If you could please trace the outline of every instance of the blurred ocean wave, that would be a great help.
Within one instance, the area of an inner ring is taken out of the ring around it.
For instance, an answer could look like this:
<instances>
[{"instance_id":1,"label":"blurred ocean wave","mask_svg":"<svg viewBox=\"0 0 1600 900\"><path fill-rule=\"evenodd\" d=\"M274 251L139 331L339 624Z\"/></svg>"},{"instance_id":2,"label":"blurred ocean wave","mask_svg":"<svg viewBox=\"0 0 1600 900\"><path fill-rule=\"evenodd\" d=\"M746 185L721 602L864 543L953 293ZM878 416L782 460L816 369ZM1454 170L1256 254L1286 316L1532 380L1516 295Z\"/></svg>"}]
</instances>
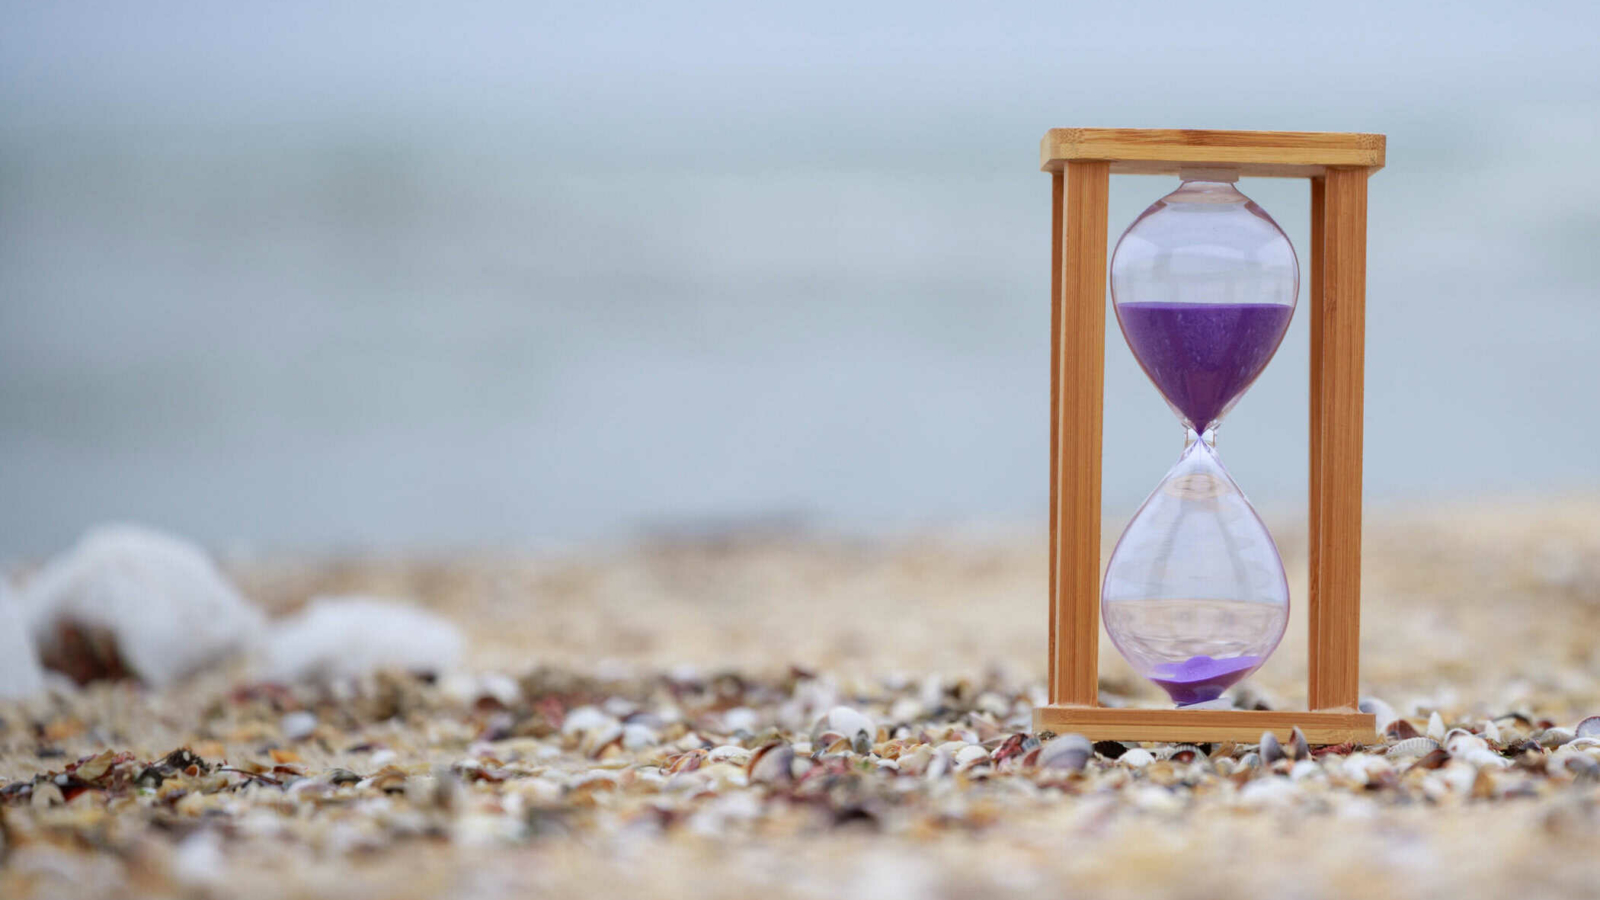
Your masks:
<instances>
[{"instance_id":1,"label":"blurred ocean wave","mask_svg":"<svg viewBox=\"0 0 1600 900\"><path fill-rule=\"evenodd\" d=\"M1323 112L1289 104L1307 72L1280 93L1197 99L1195 87L1132 71L1125 95L1080 85L1069 102L1024 92L1025 68L976 69L966 84L917 57L924 83L835 61L749 71L794 105L756 113L759 91L712 67L661 70L647 129L613 129L643 104L574 55L520 73L552 89L527 101L427 90L370 114L340 118L360 89L295 117L259 83L233 107L198 82L188 107L155 92L95 108L111 76L82 69L53 89L77 106L52 107L15 60L1 92L21 110L0 131L0 553L45 550L103 518L147 519L214 542L372 546L585 541L702 522L806 518L829 528L872 533L938 523L1042 520L1047 470L1048 179L1036 171L1035 141L1047 126L1079 123L1351 128L1389 133L1389 165L1371 184L1366 449L1370 500L1459 499L1484 494L1593 492L1600 309L1592 250L1600 236L1600 188L1588 172L1600 150L1600 102L1589 81L1524 93L1429 81L1418 62L1405 96L1357 80ZM1251 496L1267 509L1301 506L1305 488L1305 306L1282 352L1221 432L1222 456ZM1180 432L1112 329L1108 355L1105 508L1131 511L1181 449ZM1264 179L1240 185L1281 221L1306 262L1305 185ZM1113 184L1112 238L1167 184L1141 177ZM121 62L159 86L179 77L151 62ZM1587 64L1556 52L1548 82ZM589 81L538 81L561 64ZM441 99L460 95L466 112L440 116Z\"/></svg>"}]
</instances>

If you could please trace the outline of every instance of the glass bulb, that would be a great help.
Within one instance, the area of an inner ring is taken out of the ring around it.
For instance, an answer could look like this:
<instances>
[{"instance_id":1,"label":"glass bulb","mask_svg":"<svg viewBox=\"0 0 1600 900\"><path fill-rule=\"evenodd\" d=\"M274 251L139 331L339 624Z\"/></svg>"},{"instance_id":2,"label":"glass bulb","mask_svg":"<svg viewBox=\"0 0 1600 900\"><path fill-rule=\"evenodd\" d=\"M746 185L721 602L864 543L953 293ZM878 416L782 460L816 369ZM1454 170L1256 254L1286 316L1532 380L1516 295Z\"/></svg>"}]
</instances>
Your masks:
<instances>
[{"instance_id":1,"label":"glass bulb","mask_svg":"<svg viewBox=\"0 0 1600 900\"><path fill-rule=\"evenodd\" d=\"M1186 173L1180 187L1146 209L1120 237L1111 262L1111 291L1118 322L1136 359L1186 429L1189 440L1179 460L1135 514L1114 548L1102 588L1101 614L1114 644L1135 669L1158 685L1180 706L1213 700L1257 669L1276 648L1287 624L1289 609L1287 581L1279 553L1267 529L1216 455L1211 435L1275 355L1291 320L1298 291L1298 263L1291 243L1269 215L1233 186L1231 173L1212 171Z\"/></svg>"},{"instance_id":2,"label":"glass bulb","mask_svg":"<svg viewBox=\"0 0 1600 900\"><path fill-rule=\"evenodd\" d=\"M1288 582L1274 541L1206 440L1194 440L1133 517L1114 549L1102 588L1101 612L1110 638L1124 657L1141 674L1163 688L1180 706L1213 699L1255 670L1277 646L1286 628L1289 610Z\"/></svg>"},{"instance_id":3,"label":"glass bulb","mask_svg":"<svg viewBox=\"0 0 1600 900\"><path fill-rule=\"evenodd\" d=\"M1113 254L1110 280L1115 312L1124 335L1138 362L1184 425L1200 432L1215 428L1263 370L1281 342L1293 313L1298 290L1298 263L1290 240L1267 213L1227 181L1188 181L1146 209L1122 235Z\"/></svg>"}]
</instances>

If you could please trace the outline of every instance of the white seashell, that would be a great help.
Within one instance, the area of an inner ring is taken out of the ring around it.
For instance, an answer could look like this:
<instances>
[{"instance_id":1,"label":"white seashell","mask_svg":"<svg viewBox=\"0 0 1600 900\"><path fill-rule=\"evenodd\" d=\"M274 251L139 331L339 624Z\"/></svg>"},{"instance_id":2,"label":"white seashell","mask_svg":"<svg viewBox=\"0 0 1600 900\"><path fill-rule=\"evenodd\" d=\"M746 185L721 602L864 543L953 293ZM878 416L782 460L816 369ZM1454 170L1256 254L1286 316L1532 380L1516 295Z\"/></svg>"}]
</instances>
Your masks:
<instances>
[{"instance_id":1,"label":"white seashell","mask_svg":"<svg viewBox=\"0 0 1600 900\"><path fill-rule=\"evenodd\" d=\"M1498 744L1502 742L1502 736L1499 728L1494 721L1490 720L1485 722L1483 733L1484 738L1490 742Z\"/></svg>"},{"instance_id":2,"label":"white seashell","mask_svg":"<svg viewBox=\"0 0 1600 900\"><path fill-rule=\"evenodd\" d=\"M927 765L924 773L925 777L931 780L941 778L947 775L952 771L954 764L952 757L947 751L941 749L935 751Z\"/></svg>"},{"instance_id":3,"label":"white seashell","mask_svg":"<svg viewBox=\"0 0 1600 900\"><path fill-rule=\"evenodd\" d=\"M924 716L924 705L913 697L901 697L890 707L889 716L893 722L916 722Z\"/></svg>"},{"instance_id":4,"label":"white seashell","mask_svg":"<svg viewBox=\"0 0 1600 900\"><path fill-rule=\"evenodd\" d=\"M1255 779L1249 782L1240 790L1239 797L1241 803L1255 807L1269 807L1284 806L1293 802L1300 790L1289 779L1281 777L1266 777Z\"/></svg>"},{"instance_id":5,"label":"white seashell","mask_svg":"<svg viewBox=\"0 0 1600 900\"><path fill-rule=\"evenodd\" d=\"M636 750L647 748L653 746L659 742L660 738L655 730L642 724L628 724L623 726L623 733L622 744L625 749Z\"/></svg>"},{"instance_id":6,"label":"white seashell","mask_svg":"<svg viewBox=\"0 0 1600 900\"><path fill-rule=\"evenodd\" d=\"M562 736L570 736L609 727L618 723L615 718L593 706L581 706L569 711L563 719L561 730Z\"/></svg>"},{"instance_id":7,"label":"white seashell","mask_svg":"<svg viewBox=\"0 0 1600 900\"><path fill-rule=\"evenodd\" d=\"M1592 716L1584 719L1579 722L1574 730L1574 734L1578 737L1595 738L1600 738L1600 716Z\"/></svg>"},{"instance_id":8,"label":"white seashell","mask_svg":"<svg viewBox=\"0 0 1600 900\"><path fill-rule=\"evenodd\" d=\"M1470 747L1460 754L1451 754L1478 768L1507 768L1512 765L1511 761L1490 750L1486 747Z\"/></svg>"},{"instance_id":9,"label":"white seashell","mask_svg":"<svg viewBox=\"0 0 1600 900\"><path fill-rule=\"evenodd\" d=\"M1430 772L1423 778L1422 789L1424 796L1433 801L1440 801L1450 794L1450 785L1439 772Z\"/></svg>"},{"instance_id":10,"label":"white seashell","mask_svg":"<svg viewBox=\"0 0 1600 900\"><path fill-rule=\"evenodd\" d=\"M986 691L977 698L974 705L978 710L989 713L998 719L1007 715L1010 711L1010 703L1003 697L997 693L990 691Z\"/></svg>"},{"instance_id":11,"label":"white seashell","mask_svg":"<svg viewBox=\"0 0 1600 900\"><path fill-rule=\"evenodd\" d=\"M1564 746L1551 755L1548 766L1552 771L1565 772L1575 777L1580 776L1594 777L1600 774L1600 762L1583 751L1574 750L1567 746Z\"/></svg>"},{"instance_id":12,"label":"white seashell","mask_svg":"<svg viewBox=\"0 0 1600 900\"><path fill-rule=\"evenodd\" d=\"M1093 755L1093 745L1083 736L1076 734L1067 734L1059 736L1043 745L1038 756L1037 765L1041 768L1053 768L1073 770L1082 770Z\"/></svg>"},{"instance_id":13,"label":"white seashell","mask_svg":"<svg viewBox=\"0 0 1600 900\"><path fill-rule=\"evenodd\" d=\"M1154 812L1175 812L1181 810L1184 805L1183 801L1170 790L1160 786L1151 784L1147 784L1133 792L1132 799L1135 805L1144 810Z\"/></svg>"},{"instance_id":14,"label":"white seashell","mask_svg":"<svg viewBox=\"0 0 1600 900\"><path fill-rule=\"evenodd\" d=\"M978 745L968 745L954 755L954 763L958 771L964 771L971 768L979 762L988 760L990 755L986 749Z\"/></svg>"},{"instance_id":15,"label":"white seashell","mask_svg":"<svg viewBox=\"0 0 1600 900\"><path fill-rule=\"evenodd\" d=\"M1297 782L1321 774L1321 767L1316 761L1309 759L1301 759L1294 764L1290 772L1290 779Z\"/></svg>"},{"instance_id":16,"label":"white seashell","mask_svg":"<svg viewBox=\"0 0 1600 900\"><path fill-rule=\"evenodd\" d=\"M1477 768L1462 761L1454 761L1438 771L1451 792L1458 795L1465 795L1469 794L1477 777Z\"/></svg>"},{"instance_id":17,"label":"white seashell","mask_svg":"<svg viewBox=\"0 0 1600 900\"><path fill-rule=\"evenodd\" d=\"M1594 737L1577 737L1562 746L1576 750L1581 750L1588 751L1594 748L1600 747L1600 738Z\"/></svg>"},{"instance_id":18,"label":"white seashell","mask_svg":"<svg viewBox=\"0 0 1600 900\"><path fill-rule=\"evenodd\" d=\"M1488 749L1488 744L1484 739L1463 729L1452 729L1447 733L1443 746L1454 756L1463 756L1472 751Z\"/></svg>"},{"instance_id":19,"label":"white seashell","mask_svg":"<svg viewBox=\"0 0 1600 900\"><path fill-rule=\"evenodd\" d=\"M1359 701L1358 708L1361 712L1372 714L1375 718L1375 729L1380 733L1393 721L1399 717L1394 709L1384 701L1375 697L1368 697Z\"/></svg>"},{"instance_id":20,"label":"white seashell","mask_svg":"<svg viewBox=\"0 0 1600 900\"><path fill-rule=\"evenodd\" d=\"M1418 737L1401 741L1389 747L1387 751L1387 756L1396 758L1417 757L1430 753L1439 748L1439 743L1432 738L1424 737Z\"/></svg>"},{"instance_id":21,"label":"white seashell","mask_svg":"<svg viewBox=\"0 0 1600 900\"><path fill-rule=\"evenodd\" d=\"M721 745L710 750L707 755L707 762L711 763L722 762L731 762L741 764L747 762L751 754L750 750L734 745Z\"/></svg>"},{"instance_id":22,"label":"white seashell","mask_svg":"<svg viewBox=\"0 0 1600 900\"><path fill-rule=\"evenodd\" d=\"M1262 764L1262 759L1258 752L1251 751L1245 754L1239 759L1238 764L1239 768L1254 768Z\"/></svg>"},{"instance_id":23,"label":"white seashell","mask_svg":"<svg viewBox=\"0 0 1600 900\"><path fill-rule=\"evenodd\" d=\"M908 774L915 775L925 774L927 767L931 764L935 751L926 744L921 744L909 753L902 754L899 758L900 770Z\"/></svg>"},{"instance_id":24,"label":"white seashell","mask_svg":"<svg viewBox=\"0 0 1600 900\"><path fill-rule=\"evenodd\" d=\"M737 707L725 711L722 715L723 729L730 734L737 731L755 732L759 728L760 722L759 715L753 710L747 707Z\"/></svg>"},{"instance_id":25,"label":"white seashell","mask_svg":"<svg viewBox=\"0 0 1600 900\"><path fill-rule=\"evenodd\" d=\"M171 866L174 878L180 883L192 889L200 888L202 893L225 887L229 875L228 864L221 837L215 829L204 829L196 831L180 843L172 854Z\"/></svg>"},{"instance_id":26,"label":"white seashell","mask_svg":"<svg viewBox=\"0 0 1600 900\"><path fill-rule=\"evenodd\" d=\"M1537 739L1541 746L1548 749L1561 746L1573 740L1576 735L1573 730L1558 727L1554 727L1544 731Z\"/></svg>"},{"instance_id":27,"label":"white seashell","mask_svg":"<svg viewBox=\"0 0 1600 900\"><path fill-rule=\"evenodd\" d=\"M1446 731L1442 718L1436 709L1430 715L1425 733L1428 737L1441 741L1444 739Z\"/></svg>"},{"instance_id":28,"label":"white seashell","mask_svg":"<svg viewBox=\"0 0 1600 900\"><path fill-rule=\"evenodd\" d=\"M318 723L318 717L310 711L300 710L287 713L280 718L280 729L286 739L293 741L303 740L313 733Z\"/></svg>"},{"instance_id":29,"label":"white seashell","mask_svg":"<svg viewBox=\"0 0 1600 900\"><path fill-rule=\"evenodd\" d=\"M855 742L858 734L864 733L869 743L876 740L877 728L874 722L868 717L854 709L846 706L835 706L824 718L823 722L826 728L845 736Z\"/></svg>"},{"instance_id":30,"label":"white seashell","mask_svg":"<svg viewBox=\"0 0 1600 900\"><path fill-rule=\"evenodd\" d=\"M1149 752L1141 748L1135 748L1127 751L1118 759L1118 763L1134 768L1143 768L1154 762L1156 758Z\"/></svg>"},{"instance_id":31,"label":"white seashell","mask_svg":"<svg viewBox=\"0 0 1600 900\"><path fill-rule=\"evenodd\" d=\"M1269 766L1282 759L1288 758L1275 735L1269 731L1262 734L1259 746L1259 755L1262 763Z\"/></svg>"},{"instance_id":32,"label":"white seashell","mask_svg":"<svg viewBox=\"0 0 1600 900\"><path fill-rule=\"evenodd\" d=\"M478 688L481 696L487 696L508 707L517 703L521 697L520 687L514 679L502 673L484 673L478 680Z\"/></svg>"},{"instance_id":33,"label":"white seashell","mask_svg":"<svg viewBox=\"0 0 1600 900\"><path fill-rule=\"evenodd\" d=\"M615 742L620 742L624 735L623 725L612 720L611 724L601 727L585 731L578 748L585 756L596 757L608 746Z\"/></svg>"},{"instance_id":34,"label":"white seashell","mask_svg":"<svg viewBox=\"0 0 1600 900\"><path fill-rule=\"evenodd\" d=\"M1342 764L1342 769L1346 777L1362 785L1370 784L1393 772L1393 766L1383 758L1364 753L1355 753L1346 758Z\"/></svg>"}]
</instances>

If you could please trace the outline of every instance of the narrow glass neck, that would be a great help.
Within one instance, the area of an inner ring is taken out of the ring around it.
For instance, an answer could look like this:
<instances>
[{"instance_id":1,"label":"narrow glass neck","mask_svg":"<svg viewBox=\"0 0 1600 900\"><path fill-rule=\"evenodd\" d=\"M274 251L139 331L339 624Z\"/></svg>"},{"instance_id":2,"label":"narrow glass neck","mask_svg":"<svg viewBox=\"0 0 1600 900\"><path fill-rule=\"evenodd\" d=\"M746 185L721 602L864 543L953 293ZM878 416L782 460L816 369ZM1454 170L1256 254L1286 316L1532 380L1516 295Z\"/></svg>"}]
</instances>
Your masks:
<instances>
[{"instance_id":1,"label":"narrow glass neck","mask_svg":"<svg viewBox=\"0 0 1600 900\"><path fill-rule=\"evenodd\" d=\"M1186 451L1197 440L1204 440L1207 446L1214 448L1216 444L1216 430L1212 428L1206 430L1202 433L1197 433L1193 428L1185 427L1185 440L1184 447Z\"/></svg>"}]
</instances>

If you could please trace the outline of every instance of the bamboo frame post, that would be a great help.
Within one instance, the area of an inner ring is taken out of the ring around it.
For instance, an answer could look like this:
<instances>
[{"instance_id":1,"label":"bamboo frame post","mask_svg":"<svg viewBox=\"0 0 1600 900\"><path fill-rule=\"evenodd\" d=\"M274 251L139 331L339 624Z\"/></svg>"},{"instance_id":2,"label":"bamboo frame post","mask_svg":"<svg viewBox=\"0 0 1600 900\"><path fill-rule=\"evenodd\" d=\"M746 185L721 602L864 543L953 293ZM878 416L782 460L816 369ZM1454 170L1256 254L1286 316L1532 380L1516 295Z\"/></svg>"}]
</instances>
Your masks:
<instances>
[{"instance_id":1,"label":"bamboo frame post","mask_svg":"<svg viewBox=\"0 0 1600 900\"><path fill-rule=\"evenodd\" d=\"M1059 285L1052 302L1053 337L1052 407L1052 616L1049 693L1052 704L1091 706L1098 705L1098 667L1102 425L1109 162L1075 161L1067 163L1057 205Z\"/></svg>"},{"instance_id":2,"label":"bamboo frame post","mask_svg":"<svg viewBox=\"0 0 1600 900\"><path fill-rule=\"evenodd\" d=\"M1266 730L1285 740L1297 726L1311 743L1374 742L1374 715L1358 712L1362 432L1367 177L1384 165L1386 138L1379 134L1052 128L1041 143L1041 167L1052 173L1049 703L1034 710L1035 730L1074 731L1094 740L1254 741ZM1309 399L1310 465L1309 711L1271 711L1099 708L1098 704L1101 458L1109 174L1175 174L1195 164L1228 166L1245 176L1309 178L1312 223L1309 262L1311 386Z\"/></svg>"},{"instance_id":3,"label":"bamboo frame post","mask_svg":"<svg viewBox=\"0 0 1600 900\"><path fill-rule=\"evenodd\" d=\"M1311 544L1309 610L1309 705L1313 710L1356 709L1358 702L1364 364L1364 328L1367 170L1361 169L1331 169L1313 185L1312 317L1311 482L1310 511Z\"/></svg>"}]
</instances>

